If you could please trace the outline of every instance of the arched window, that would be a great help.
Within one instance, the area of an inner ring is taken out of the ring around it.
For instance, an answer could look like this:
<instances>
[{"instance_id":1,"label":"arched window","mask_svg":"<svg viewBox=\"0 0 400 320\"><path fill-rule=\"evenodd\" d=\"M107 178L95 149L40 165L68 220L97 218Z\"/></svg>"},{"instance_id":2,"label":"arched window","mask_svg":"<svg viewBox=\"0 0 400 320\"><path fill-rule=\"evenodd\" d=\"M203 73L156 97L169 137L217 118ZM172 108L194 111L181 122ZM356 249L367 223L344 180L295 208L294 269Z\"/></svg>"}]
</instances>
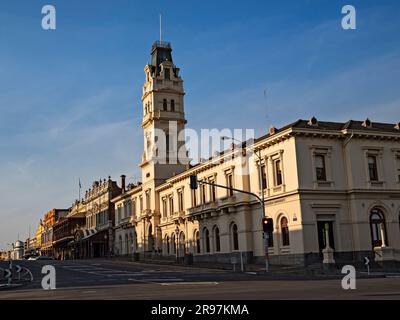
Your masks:
<instances>
[{"instance_id":1,"label":"arched window","mask_svg":"<svg viewBox=\"0 0 400 320\"><path fill-rule=\"evenodd\" d=\"M388 245L386 233L385 218L383 212L379 208L375 208L371 210L370 215L370 222L371 234L372 244L373 248L382 246L382 230L385 238L385 245Z\"/></svg>"},{"instance_id":2,"label":"arched window","mask_svg":"<svg viewBox=\"0 0 400 320\"><path fill-rule=\"evenodd\" d=\"M196 231L195 233L196 249L196 253L199 254L201 253L200 236L199 231Z\"/></svg>"},{"instance_id":3,"label":"arched window","mask_svg":"<svg viewBox=\"0 0 400 320\"><path fill-rule=\"evenodd\" d=\"M214 228L214 240L215 250L216 252L220 252L221 251L220 244L220 232L218 227L216 225Z\"/></svg>"},{"instance_id":4,"label":"arched window","mask_svg":"<svg viewBox=\"0 0 400 320\"><path fill-rule=\"evenodd\" d=\"M208 229L206 228L203 229L204 248L206 253L209 253L210 251L210 234Z\"/></svg>"},{"instance_id":5,"label":"arched window","mask_svg":"<svg viewBox=\"0 0 400 320\"><path fill-rule=\"evenodd\" d=\"M175 111L175 100L172 99L171 102L171 111Z\"/></svg>"},{"instance_id":6,"label":"arched window","mask_svg":"<svg viewBox=\"0 0 400 320\"><path fill-rule=\"evenodd\" d=\"M163 99L163 111L167 111L167 99Z\"/></svg>"},{"instance_id":7,"label":"arched window","mask_svg":"<svg viewBox=\"0 0 400 320\"><path fill-rule=\"evenodd\" d=\"M231 227L232 250L235 251L235 250L239 250L238 230L238 228L236 224L234 222Z\"/></svg>"},{"instance_id":8,"label":"arched window","mask_svg":"<svg viewBox=\"0 0 400 320\"><path fill-rule=\"evenodd\" d=\"M289 246L290 244L289 232L288 221L286 217L282 217L281 220L281 227L282 245L285 246Z\"/></svg>"}]
</instances>

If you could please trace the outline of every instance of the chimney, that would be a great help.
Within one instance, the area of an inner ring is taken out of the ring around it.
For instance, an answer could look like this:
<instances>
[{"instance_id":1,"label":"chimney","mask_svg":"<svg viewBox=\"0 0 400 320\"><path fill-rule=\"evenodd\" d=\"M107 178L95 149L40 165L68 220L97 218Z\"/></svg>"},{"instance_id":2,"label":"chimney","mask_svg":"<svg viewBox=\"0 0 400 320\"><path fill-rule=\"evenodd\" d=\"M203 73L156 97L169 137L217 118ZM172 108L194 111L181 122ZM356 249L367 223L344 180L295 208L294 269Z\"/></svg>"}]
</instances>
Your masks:
<instances>
[{"instance_id":1,"label":"chimney","mask_svg":"<svg viewBox=\"0 0 400 320\"><path fill-rule=\"evenodd\" d=\"M125 175L121 175L121 185L122 193L124 193L126 188L125 181L126 177Z\"/></svg>"},{"instance_id":2,"label":"chimney","mask_svg":"<svg viewBox=\"0 0 400 320\"><path fill-rule=\"evenodd\" d=\"M277 131L276 127L272 126L269 128L269 135L273 135L277 133Z\"/></svg>"}]
</instances>

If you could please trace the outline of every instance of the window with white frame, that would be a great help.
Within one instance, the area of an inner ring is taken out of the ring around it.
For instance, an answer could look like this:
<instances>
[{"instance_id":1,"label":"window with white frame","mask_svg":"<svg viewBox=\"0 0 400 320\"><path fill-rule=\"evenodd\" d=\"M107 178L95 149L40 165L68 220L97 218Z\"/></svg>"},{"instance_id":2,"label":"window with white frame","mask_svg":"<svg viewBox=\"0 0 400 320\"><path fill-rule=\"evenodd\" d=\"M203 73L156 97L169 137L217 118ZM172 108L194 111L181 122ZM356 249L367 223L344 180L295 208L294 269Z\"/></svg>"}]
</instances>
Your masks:
<instances>
[{"instance_id":1,"label":"window with white frame","mask_svg":"<svg viewBox=\"0 0 400 320\"><path fill-rule=\"evenodd\" d=\"M267 172L266 165L263 163L261 163L259 168L259 172L260 178L259 176L260 185L260 189L263 190L267 189L268 185L267 180Z\"/></svg>"},{"instance_id":2,"label":"window with white frame","mask_svg":"<svg viewBox=\"0 0 400 320\"><path fill-rule=\"evenodd\" d=\"M332 180L331 167L331 162L332 146L312 146L310 147L312 154L313 178L314 184L315 182L317 187L321 184L323 186L328 186L333 184Z\"/></svg>"},{"instance_id":3,"label":"window with white frame","mask_svg":"<svg viewBox=\"0 0 400 320\"><path fill-rule=\"evenodd\" d=\"M185 211L184 210L184 196L183 189L180 189L177 191L178 195L178 206L179 212Z\"/></svg>"},{"instance_id":4,"label":"window with white frame","mask_svg":"<svg viewBox=\"0 0 400 320\"><path fill-rule=\"evenodd\" d=\"M286 217L282 217L281 220L281 232L282 242L282 246L289 246L290 244L289 228L288 224L288 220Z\"/></svg>"},{"instance_id":5,"label":"window with white frame","mask_svg":"<svg viewBox=\"0 0 400 320\"><path fill-rule=\"evenodd\" d=\"M213 178L209 178L209 183L212 183L209 185L210 191L210 200L211 202L215 202L216 200L216 188L213 184L215 183L215 177L211 177Z\"/></svg>"},{"instance_id":6,"label":"window with white frame","mask_svg":"<svg viewBox=\"0 0 400 320\"><path fill-rule=\"evenodd\" d=\"M173 195L170 195L169 198L169 207L170 215L173 215L174 213L174 204Z\"/></svg>"},{"instance_id":7,"label":"window with white frame","mask_svg":"<svg viewBox=\"0 0 400 320\"><path fill-rule=\"evenodd\" d=\"M274 185L276 186L280 186L283 184L282 171L282 162L280 158L278 159L273 160L274 176Z\"/></svg>"},{"instance_id":8,"label":"window with white frame","mask_svg":"<svg viewBox=\"0 0 400 320\"><path fill-rule=\"evenodd\" d=\"M139 208L141 214L143 211L143 197L141 196L139 196Z\"/></svg>"},{"instance_id":9,"label":"window with white frame","mask_svg":"<svg viewBox=\"0 0 400 320\"><path fill-rule=\"evenodd\" d=\"M201 203L204 204L207 202L206 187L206 185L204 184L200 184L200 189Z\"/></svg>"},{"instance_id":10,"label":"window with white frame","mask_svg":"<svg viewBox=\"0 0 400 320\"><path fill-rule=\"evenodd\" d=\"M367 158L368 167L369 179L371 181L378 181L378 172L377 161L377 157L374 155L369 155Z\"/></svg>"},{"instance_id":11,"label":"window with white frame","mask_svg":"<svg viewBox=\"0 0 400 320\"><path fill-rule=\"evenodd\" d=\"M367 147L363 148L365 157L366 175L367 182L369 182L369 184L374 186L383 184L382 166L383 148L371 148Z\"/></svg>"},{"instance_id":12,"label":"window with white frame","mask_svg":"<svg viewBox=\"0 0 400 320\"><path fill-rule=\"evenodd\" d=\"M326 169L326 162L325 155L320 154L316 154L315 157L315 166L316 180L319 181L325 181L327 180Z\"/></svg>"},{"instance_id":13,"label":"window with white frame","mask_svg":"<svg viewBox=\"0 0 400 320\"><path fill-rule=\"evenodd\" d=\"M162 207L163 217L166 218L168 214L167 200L168 199L164 198L162 200Z\"/></svg>"},{"instance_id":14,"label":"window with white frame","mask_svg":"<svg viewBox=\"0 0 400 320\"><path fill-rule=\"evenodd\" d=\"M226 186L229 188L234 188L234 175L233 170L229 170L225 172L226 178ZM231 189L227 189L227 196L233 196L234 191Z\"/></svg>"}]
</instances>

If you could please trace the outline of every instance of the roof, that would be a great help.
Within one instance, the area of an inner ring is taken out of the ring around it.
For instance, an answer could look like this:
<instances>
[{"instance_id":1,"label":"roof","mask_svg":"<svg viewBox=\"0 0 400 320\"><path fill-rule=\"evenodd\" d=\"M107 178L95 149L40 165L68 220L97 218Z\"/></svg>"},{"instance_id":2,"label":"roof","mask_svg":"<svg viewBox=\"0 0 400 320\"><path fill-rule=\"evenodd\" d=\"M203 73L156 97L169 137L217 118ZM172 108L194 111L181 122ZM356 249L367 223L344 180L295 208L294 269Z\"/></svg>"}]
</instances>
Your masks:
<instances>
[{"instance_id":1,"label":"roof","mask_svg":"<svg viewBox=\"0 0 400 320\"><path fill-rule=\"evenodd\" d=\"M269 133L256 139L256 142L261 141L273 135L284 131L291 128L306 129L310 130L323 131L334 131L353 130L369 132L394 133L400 134L400 130L398 128L399 124L395 124L374 122L371 121L371 126L365 126L364 123L369 120L362 121L354 120L350 120L346 122L340 122L318 121L314 118L318 122L314 125L310 124L310 120L306 120L300 119L294 122L275 130L274 134Z\"/></svg>"}]
</instances>

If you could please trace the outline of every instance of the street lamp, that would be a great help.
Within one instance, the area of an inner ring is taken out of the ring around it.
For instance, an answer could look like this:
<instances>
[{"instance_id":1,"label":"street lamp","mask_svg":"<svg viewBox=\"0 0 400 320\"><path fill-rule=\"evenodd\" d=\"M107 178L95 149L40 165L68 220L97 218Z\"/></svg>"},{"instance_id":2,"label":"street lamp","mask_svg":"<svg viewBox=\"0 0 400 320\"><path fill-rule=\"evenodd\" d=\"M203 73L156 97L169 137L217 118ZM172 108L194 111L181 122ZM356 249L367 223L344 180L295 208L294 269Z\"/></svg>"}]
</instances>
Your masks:
<instances>
[{"instance_id":1,"label":"street lamp","mask_svg":"<svg viewBox=\"0 0 400 320\"><path fill-rule=\"evenodd\" d=\"M261 205L262 209L261 214L262 212L261 222L265 217L265 206L264 195L263 182L262 180L263 176L261 162L262 162L261 151L260 149L257 154L257 152L253 152L253 153L257 158L259 162L258 168L259 170L259 183L261 190ZM267 273L269 269L268 252L268 237L269 235L262 230L263 235L262 240L264 248L265 254L265 261L266 271ZM225 141L226 140L231 140L239 143L242 144L243 142L239 140L232 137L225 136L221 136L221 140Z\"/></svg>"},{"instance_id":2,"label":"street lamp","mask_svg":"<svg viewBox=\"0 0 400 320\"><path fill-rule=\"evenodd\" d=\"M178 249L179 237L178 239L179 235L179 228L177 224L175 231L176 239L176 259L178 264L179 262L179 253L178 251L179 247Z\"/></svg>"}]
</instances>

